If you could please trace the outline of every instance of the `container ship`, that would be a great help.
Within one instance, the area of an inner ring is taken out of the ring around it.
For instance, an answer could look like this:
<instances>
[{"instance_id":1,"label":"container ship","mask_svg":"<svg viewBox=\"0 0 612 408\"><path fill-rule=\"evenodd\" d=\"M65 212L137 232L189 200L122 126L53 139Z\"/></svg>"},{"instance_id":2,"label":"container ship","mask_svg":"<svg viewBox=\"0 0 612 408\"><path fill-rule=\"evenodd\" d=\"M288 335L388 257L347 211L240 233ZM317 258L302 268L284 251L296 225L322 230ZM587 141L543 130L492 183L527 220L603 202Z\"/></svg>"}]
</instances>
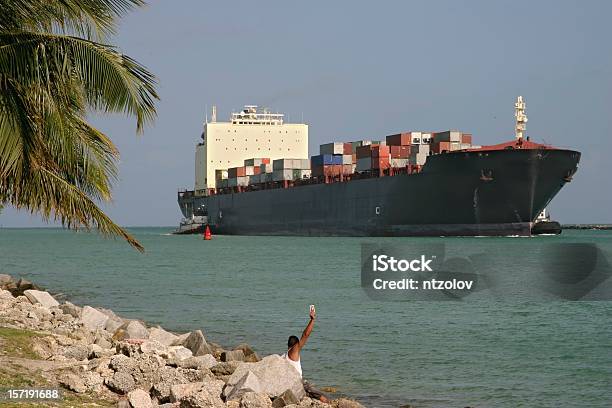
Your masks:
<instances>
[{"instance_id":1,"label":"container ship","mask_svg":"<svg viewBox=\"0 0 612 408\"><path fill-rule=\"evenodd\" d=\"M228 122L217 122L214 106L211 119L205 121L202 140L196 147L195 189L178 191L178 203L184 217L176 233L198 233L208 226L216 234L330 236L529 236L538 216L566 183L571 181L580 160L581 152L533 142L525 134L527 118L524 99L520 96L515 104L515 137L510 141L488 146L474 145L471 134L453 130L437 132L409 131L393 134L379 140L364 140L349 142L333 142L321 145L319 154L308 158L308 124L285 123L283 115L249 105L239 112L232 113Z\"/></svg>"}]
</instances>

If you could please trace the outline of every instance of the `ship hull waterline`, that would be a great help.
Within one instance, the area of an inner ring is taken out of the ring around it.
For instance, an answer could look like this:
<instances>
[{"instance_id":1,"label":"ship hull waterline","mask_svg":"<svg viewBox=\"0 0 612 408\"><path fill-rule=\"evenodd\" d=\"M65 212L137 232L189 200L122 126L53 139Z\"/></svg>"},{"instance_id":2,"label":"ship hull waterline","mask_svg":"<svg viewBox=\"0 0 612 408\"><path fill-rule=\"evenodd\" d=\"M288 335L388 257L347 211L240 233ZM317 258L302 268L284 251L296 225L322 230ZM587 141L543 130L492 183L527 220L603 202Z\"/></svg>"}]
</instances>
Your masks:
<instances>
[{"instance_id":1,"label":"ship hull waterline","mask_svg":"<svg viewBox=\"0 0 612 408\"><path fill-rule=\"evenodd\" d=\"M346 182L313 184L289 188L280 188L219 195L179 197L179 205L185 217L189 217L194 208L205 207L208 213L208 221L213 233L235 235L360 236L528 236L537 217L575 172L580 158L580 152L560 149L505 149L488 151L462 151L430 156L420 173L354 180Z\"/></svg>"}]
</instances>

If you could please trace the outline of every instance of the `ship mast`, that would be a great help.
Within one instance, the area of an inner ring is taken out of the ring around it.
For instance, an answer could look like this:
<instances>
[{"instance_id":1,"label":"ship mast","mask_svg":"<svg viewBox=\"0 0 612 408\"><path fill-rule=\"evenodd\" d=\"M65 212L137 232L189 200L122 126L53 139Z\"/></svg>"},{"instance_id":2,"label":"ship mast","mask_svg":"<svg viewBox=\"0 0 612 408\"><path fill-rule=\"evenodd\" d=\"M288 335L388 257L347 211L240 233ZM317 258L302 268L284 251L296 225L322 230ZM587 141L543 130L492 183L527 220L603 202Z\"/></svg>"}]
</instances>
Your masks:
<instances>
[{"instance_id":1,"label":"ship mast","mask_svg":"<svg viewBox=\"0 0 612 408\"><path fill-rule=\"evenodd\" d=\"M526 109L526 104L524 101L522 96L518 96L517 101L515 104L515 115L516 120L515 131L516 138L518 141L522 141L528 119L525 113Z\"/></svg>"}]
</instances>

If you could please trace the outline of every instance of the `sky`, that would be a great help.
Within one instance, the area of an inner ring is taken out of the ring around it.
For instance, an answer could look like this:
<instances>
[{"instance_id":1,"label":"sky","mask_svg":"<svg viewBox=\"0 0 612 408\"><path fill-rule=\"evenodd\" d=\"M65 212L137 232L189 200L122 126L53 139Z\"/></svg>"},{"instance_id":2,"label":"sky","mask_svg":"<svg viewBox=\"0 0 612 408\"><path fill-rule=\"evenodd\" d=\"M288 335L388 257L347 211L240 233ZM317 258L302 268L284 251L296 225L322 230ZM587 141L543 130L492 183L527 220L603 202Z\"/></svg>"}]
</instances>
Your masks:
<instances>
[{"instance_id":1,"label":"sky","mask_svg":"<svg viewBox=\"0 0 612 408\"><path fill-rule=\"evenodd\" d=\"M320 143L339 140L377 139L400 131L457 129L474 134L474 144L493 144L512 139L514 134L514 101L519 94L526 98L528 121L526 134L532 139L582 151L580 167L572 182L565 186L548 207L554 218L564 223L612 223L612 108L612 36L609 19L612 14L612 2L604 1L307 1L265 1L251 2L150 0L148 5L125 16L113 41L121 51L142 63L157 76L161 101L157 104L158 118L138 137L135 119L119 115L91 117L92 122L111 137L121 151L119 179L113 189L113 202L101 206L119 224L127 226L177 226L181 216L175 197L179 188L194 188L194 148L200 137L206 109L216 104L220 121L249 103L284 112L289 120L309 123L310 154L316 154ZM0 215L1 227L35 227L48 225L38 216L8 208Z\"/></svg>"}]
</instances>

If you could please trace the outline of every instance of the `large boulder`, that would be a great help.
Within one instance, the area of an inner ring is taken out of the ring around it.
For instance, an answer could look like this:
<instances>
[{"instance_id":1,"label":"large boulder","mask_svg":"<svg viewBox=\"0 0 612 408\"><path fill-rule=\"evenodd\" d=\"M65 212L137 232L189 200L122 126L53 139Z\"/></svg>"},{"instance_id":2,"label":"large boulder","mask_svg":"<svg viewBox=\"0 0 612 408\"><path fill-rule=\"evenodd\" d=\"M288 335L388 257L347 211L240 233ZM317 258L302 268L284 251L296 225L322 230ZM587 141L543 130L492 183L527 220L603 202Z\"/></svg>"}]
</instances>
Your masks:
<instances>
[{"instance_id":1,"label":"large boulder","mask_svg":"<svg viewBox=\"0 0 612 408\"><path fill-rule=\"evenodd\" d=\"M60 385L69 390L78 393L83 393L87 391L87 388L83 380L79 376L75 374L70 373L59 379Z\"/></svg>"},{"instance_id":2,"label":"large boulder","mask_svg":"<svg viewBox=\"0 0 612 408\"><path fill-rule=\"evenodd\" d=\"M12 277L13 276L11 276L7 274L0 274L0 288L3 288L14 281Z\"/></svg>"},{"instance_id":3,"label":"large boulder","mask_svg":"<svg viewBox=\"0 0 612 408\"><path fill-rule=\"evenodd\" d=\"M227 385L224 390L224 395L227 397L231 395L237 395L241 392L239 387L244 377L250 373L256 376L261 387L261 392L265 392L269 397L273 398L277 397L287 390L291 390L296 397L301 400L305 395L301 377L292 365L284 358L278 355L270 355L256 363L244 363L240 364L229 378Z\"/></svg>"},{"instance_id":4,"label":"large boulder","mask_svg":"<svg viewBox=\"0 0 612 408\"><path fill-rule=\"evenodd\" d=\"M264 393L247 392L241 397L239 408L272 408L272 403L269 397Z\"/></svg>"},{"instance_id":5,"label":"large boulder","mask_svg":"<svg viewBox=\"0 0 612 408\"><path fill-rule=\"evenodd\" d=\"M183 346L170 346L168 354L169 354L169 358L175 365L179 365L181 361L185 360L192 357L193 353L187 348Z\"/></svg>"},{"instance_id":6,"label":"large boulder","mask_svg":"<svg viewBox=\"0 0 612 408\"><path fill-rule=\"evenodd\" d=\"M179 361L177 365L182 368L198 369L202 369L204 368L209 369L216 365L217 363L216 359L210 354L206 354L202 356L195 356L184 359Z\"/></svg>"},{"instance_id":7,"label":"large boulder","mask_svg":"<svg viewBox=\"0 0 612 408\"><path fill-rule=\"evenodd\" d=\"M24 294L32 304L39 304L48 309L59 306L59 302L52 297L48 292L30 289L24 291Z\"/></svg>"},{"instance_id":8,"label":"large boulder","mask_svg":"<svg viewBox=\"0 0 612 408\"><path fill-rule=\"evenodd\" d=\"M158 326L159 327L154 327L149 329L149 334L148 338L151 340L154 340L166 346L171 346L179 337L169 332Z\"/></svg>"},{"instance_id":9,"label":"large boulder","mask_svg":"<svg viewBox=\"0 0 612 408\"><path fill-rule=\"evenodd\" d=\"M232 385L230 390L224 393L226 400L236 400L240 399L247 393L263 393L264 389L260 383L258 378L252 371L248 371L236 384Z\"/></svg>"},{"instance_id":10,"label":"large boulder","mask_svg":"<svg viewBox=\"0 0 612 408\"><path fill-rule=\"evenodd\" d=\"M130 339L147 339L149 334L144 324L136 320L131 320L122 324L115 332L112 338L119 341Z\"/></svg>"},{"instance_id":11,"label":"large boulder","mask_svg":"<svg viewBox=\"0 0 612 408\"><path fill-rule=\"evenodd\" d=\"M170 402L180 402L191 395L197 394L203 391L221 400L222 388L223 390L224 382L216 379L208 378L204 380L205 381L173 385L170 392Z\"/></svg>"},{"instance_id":12,"label":"large boulder","mask_svg":"<svg viewBox=\"0 0 612 408\"><path fill-rule=\"evenodd\" d=\"M170 401L170 397L171 387L175 385L188 383L188 379L178 370L167 366L161 368L159 371L159 381L153 385L151 392L152 396L156 397L159 402L165 403Z\"/></svg>"},{"instance_id":13,"label":"large boulder","mask_svg":"<svg viewBox=\"0 0 612 408\"><path fill-rule=\"evenodd\" d=\"M231 361L229 362L224 362L218 363L213 366L210 369L213 374L217 376L228 376L234 373L234 372L239 365L242 364L241 362Z\"/></svg>"},{"instance_id":14,"label":"large boulder","mask_svg":"<svg viewBox=\"0 0 612 408\"><path fill-rule=\"evenodd\" d=\"M152 408L153 404L148 392L141 389L137 389L130 391L127 395L128 400L133 408Z\"/></svg>"},{"instance_id":15,"label":"large boulder","mask_svg":"<svg viewBox=\"0 0 612 408\"><path fill-rule=\"evenodd\" d=\"M245 355L243 351L239 349L235 350L222 352L220 358L222 362L235 361L244 361L245 359Z\"/></svg>"},{"instance_id":16,"label":"large boulder","mask_svg":"<svg viewBox=\"0 0 612 408\"><path fill-rule=\"evenodd\" d=\"M212 350L207 343L203 334L201 330L197 330L190 333L188 337L184 340L183 346L191 350L194 356L198 356L208 354L212 354Z\"/></svg>"},{"instance_id":17,"label":"large boulder","mask_svg":"<svg viewBox=\"0 0 612 408\"><path fill-rule=\"evenodd\" d=\"M59 306L60 310L65 314L69 315L75 318L80 318L82 312L82 308L73 304L72 303L67 301Z\"/></svg>"},{"instance_id":18,"label":"large boulder","mask_svg":"<svg viewBox=\"0 0 612 408\"><path fill-rule=\"evenodd\" d=\"M280 395L273 400L272 407L275 408L281 408L290 405L295 404L299 404L300 401L297 398L293 393L292 391L288 389Z\"/></svg>"},{"instance_id":19,"label":"large boulder","mask_svg":"<svg viewBox=\"0 0 612 408\"><path fill-rule=\"evenodd\" d=\"M90 306L84 306L81 311L81 315L80 318L84 326L91 331L95 331L97 329L104 329L106 323L108 319L108 316L96 309Z\"/></svg>"},{"instance_id":20,"label":"large boulder","mask_svg":"<svg viewBox=\"0 0 612 408\"><path fill-rule=\"evenodd\" d=\"M112 377L106 379L105 383L111 390L121 394L126 394L130 391L136 388L136 384L133 377L128 373L119 371L114 373Z\"/></svg>"}]
</instances>

